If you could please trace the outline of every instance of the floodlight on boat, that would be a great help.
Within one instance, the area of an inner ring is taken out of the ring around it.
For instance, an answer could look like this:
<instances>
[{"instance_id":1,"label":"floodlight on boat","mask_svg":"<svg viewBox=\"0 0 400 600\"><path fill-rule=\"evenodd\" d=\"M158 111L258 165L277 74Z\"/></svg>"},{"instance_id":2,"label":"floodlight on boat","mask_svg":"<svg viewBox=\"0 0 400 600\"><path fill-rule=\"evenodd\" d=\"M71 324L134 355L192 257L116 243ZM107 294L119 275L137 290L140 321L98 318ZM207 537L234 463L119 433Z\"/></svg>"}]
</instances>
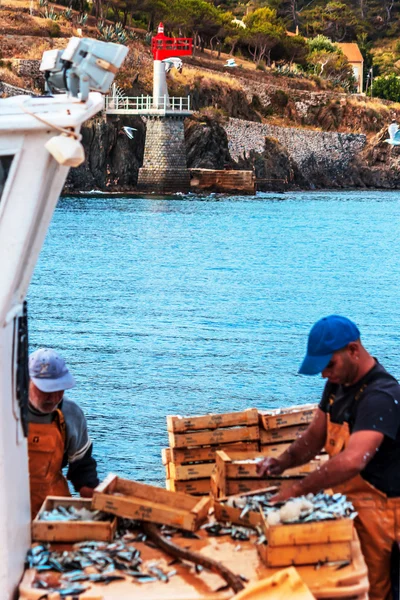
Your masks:
<instances>
[{"instance_id":1,"label":"floodlight on boat","mask_svg":"<svg viewBox=\"0 0 400 600\"><path fill-rule=\"evenodd\" d=\"M90 90L106 93L109 89L119 68L124 60L128 52L128 48L123 45L86 38L72 37L65 50L52 50L44 52L40 68L44 72L47 90L51 93L57 92L62 93L67 92L83 101L87 100Z\"/></svg>"}]
</instances>

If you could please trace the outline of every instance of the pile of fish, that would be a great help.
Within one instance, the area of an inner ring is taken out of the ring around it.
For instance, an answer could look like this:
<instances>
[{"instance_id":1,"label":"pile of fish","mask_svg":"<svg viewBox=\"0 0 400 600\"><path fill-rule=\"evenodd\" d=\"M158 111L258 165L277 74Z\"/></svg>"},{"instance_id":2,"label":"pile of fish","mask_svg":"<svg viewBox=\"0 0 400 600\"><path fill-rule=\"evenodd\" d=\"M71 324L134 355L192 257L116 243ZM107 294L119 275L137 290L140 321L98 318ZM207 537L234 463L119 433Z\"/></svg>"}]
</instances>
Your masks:
<instances>
[{"instance_id":1,"label":"pile of fish","mask_svg":"<svg viewBox=\"0 0 400 600\"><path fill-rule=\"evenodd\" d=\"M357 515L351 502L347 500L346 496L339 493L330 495L320 491L317 495L310 494L289 500L278 508L276 504L262 507L263 512L267 519L268 524L272 526L287 523L304 523L347 518L354 519Z\"/></svg>"},{"instance_id":2,"label":"pile of fish","mask_svg":"<svg viewBox=\"0 0 400 600\"><path fill-rule=\"evenodd\" d=\"M83 507L79 509L71 505L69 506L63 506L59 505L48 511L44 511L38 515L38 519L42 521L101 521L110 520L111 516L99 510L93 511Z\"/></svg>"},{"instance_id":3,"label":"pile of fish","mask_svg":"<svg viewBox=\"0 0 400 600\"><path fill-rule=\"evenodd\" d=\"M206 530L207 534L211 536L217 536L230 535L233 540L238 541L244 541L249 540L251 535L254 535L254 530L250 528L234 525L228 522L223 524L217 521L205 524L200 528Z\"/></svg>"},{"instance_id":4,"label":"pile of fish","mask_svg":"<svg viewBox=\"0 0 400 600\"><path fill-rule=\"evenodd\" d=\"M158 581L168 582L170 578L176 574L176 570L164 570L160 565L160 561L148 561L143 565L140 551L130 542L134 540L138 542L147 540L144 533L129 534L126 540L120 539L112 543L91 541L75 544L71 551L51 551L47 545L36 545L27 552L26 566L37 571L33 586L47 591L46 593L57 592L61 598L68 596L78 596L88 589L86 584L95 583L108 584L112 582L129 578L138 583L146 583ZM59 576L55 580L54 571L58 572ZM46 570L50 572L46 578Z\"/></svg>"}]
</instances>

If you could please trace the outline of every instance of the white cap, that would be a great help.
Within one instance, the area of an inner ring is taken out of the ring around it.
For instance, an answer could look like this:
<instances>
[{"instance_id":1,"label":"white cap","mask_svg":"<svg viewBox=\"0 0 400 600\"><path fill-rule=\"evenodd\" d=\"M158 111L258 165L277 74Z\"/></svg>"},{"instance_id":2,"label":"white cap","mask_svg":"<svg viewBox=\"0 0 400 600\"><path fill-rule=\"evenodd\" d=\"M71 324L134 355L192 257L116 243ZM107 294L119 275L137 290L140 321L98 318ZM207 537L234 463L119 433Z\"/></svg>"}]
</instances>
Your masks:
<instances>
[{"instance_id":1,"label":"white cap","mask_svg":"<svg viewBox=\"0 0 400 600\"><path fill-rule=\"evenodd\" d=\"M46 348L40 348L31 354L29 358L29 374L31 379L38 389L44 392L49 393L58 391L62 391L73 388L76 384L75 380L69 371L63 358L57 354L54 350Z\"/></svg>"}]
</instances>

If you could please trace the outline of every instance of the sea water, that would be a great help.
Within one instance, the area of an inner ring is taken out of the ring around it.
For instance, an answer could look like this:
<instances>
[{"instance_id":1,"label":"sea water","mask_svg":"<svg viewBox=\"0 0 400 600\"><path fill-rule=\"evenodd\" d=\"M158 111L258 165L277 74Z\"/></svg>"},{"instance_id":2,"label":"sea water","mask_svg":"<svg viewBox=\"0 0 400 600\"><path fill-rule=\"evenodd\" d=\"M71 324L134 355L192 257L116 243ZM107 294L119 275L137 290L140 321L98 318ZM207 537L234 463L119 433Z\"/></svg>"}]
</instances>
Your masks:
<instances>
[{"instance_id":1,"label":"sea water","mask_svg":"<svg viewBox=\"0 0 400 600\"><path fill-rule=\"evenodd\" d=\"M348 316L358 324L365 346L393 374L400 378L400 195L396 192L332 192L259 194L255 197L227 196L150 198L81 197L60 199L29 290L30 340L31 350L41 346L55 347L65 358L79 384L67 394L85 410L101 478L111 471L125 477L161 485L165 476L161 460L161 448L167 447L166 414L188 415L242 410L251 407L267 409L319 401L324 383L321 377L298 376L297 371L305 352L308 330L318 318L334 313Z\"/></svg>"}]
</instances>

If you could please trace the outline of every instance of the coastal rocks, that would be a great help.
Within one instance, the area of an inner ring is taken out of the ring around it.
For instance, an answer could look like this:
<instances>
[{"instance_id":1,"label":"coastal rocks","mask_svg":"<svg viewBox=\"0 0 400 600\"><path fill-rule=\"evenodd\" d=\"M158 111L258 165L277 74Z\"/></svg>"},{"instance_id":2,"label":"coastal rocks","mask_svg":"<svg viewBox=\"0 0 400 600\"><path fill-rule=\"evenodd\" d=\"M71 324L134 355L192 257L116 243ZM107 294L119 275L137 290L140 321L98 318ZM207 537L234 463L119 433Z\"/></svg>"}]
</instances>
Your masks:
<instances>
[{"instance_id":1,"label":"coastal rocks","mask_svg":"<svg viewBox=\"0 0 400 600\"><path fill-rule=\"evenodd\" d=\"M205 115L195 118L187 119L185 126L185 139L187 163L188 168L216 169L219 170L226 168L235 168L235 164L230 155L228 147L228 140L226 132L220 123L216 120Z\"/></svg>"},{"instance_id":2,"label":"coastal rocks","mask_svg":"<svg viewBox=\"0 0 400 600\"><path fill-rule=\"evenodd\" d=\"M360 154L356 156L351 165L353 175L358 178L362 185L366 187L385 189L400 189L400 147L392 146L385 142L388 136L386 126L382 130L371 139Z\"/></svg>"},{"instance_id":3,"label":"coastal rocks","mask_svg":"<svg viewBox=\"0 0 400 600\"><path fill-rule=\"evenodd\" d=\"M140 118L124 116L118 119L105 121L101 118L97 118L90 121L82 128L82 141L85 151L85 161L79 168L71 169L63 193L94 190L111 191L128 191L136 186L139 168L143 161L145 133L145 126ZM136 129L133 140L129 139L124 132L123 126L128 126Z\"/></svg>"},{"instance_id":4,"label":"coastal rocks","mask_svg":"<svg viewBox=\"0 0 400 600\"><path fill-rule=\"evenodd\" d=\"M239 159L238 162L239 169L253 169L257 180L257 189L260 191L267 191L271 190L276 191L300 187L305 188L309 187L307 183L302 176L297 166L291 158L285 148L275 139L271 137L265 137L264 144L264 149L260 152L251 150L247 156Z\"/></svg>"}]
</instances>

